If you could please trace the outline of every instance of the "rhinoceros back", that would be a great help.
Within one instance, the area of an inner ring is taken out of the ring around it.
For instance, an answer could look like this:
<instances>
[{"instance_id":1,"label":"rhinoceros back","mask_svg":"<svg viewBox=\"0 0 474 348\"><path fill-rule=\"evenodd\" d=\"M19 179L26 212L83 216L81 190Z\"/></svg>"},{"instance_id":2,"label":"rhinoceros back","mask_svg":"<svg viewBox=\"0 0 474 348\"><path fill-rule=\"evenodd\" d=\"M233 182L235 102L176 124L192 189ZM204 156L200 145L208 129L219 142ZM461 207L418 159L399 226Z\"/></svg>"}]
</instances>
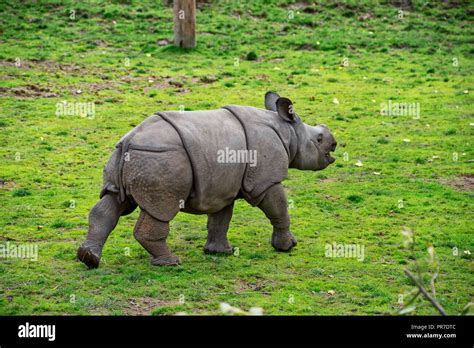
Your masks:
<instances>
[{"instance_id":1,"label":"rhinoceros back","mask_svg":"<svg viewBox=\"0 0 474 348\"><path fill-rule=\"evenodd\" d=\"M181 112L161 112L157 114L171 124L179 135L186 151L193 171L193 186L192 191L186 202L186 210L192 212L210 213L215 212L232 203L240 191L245 170L247 164L230 160L221 154L231 152L240 153L246 150L245 134L241 125L232 114L223 109L218 110Z\"/></svg>"}]
</instances>

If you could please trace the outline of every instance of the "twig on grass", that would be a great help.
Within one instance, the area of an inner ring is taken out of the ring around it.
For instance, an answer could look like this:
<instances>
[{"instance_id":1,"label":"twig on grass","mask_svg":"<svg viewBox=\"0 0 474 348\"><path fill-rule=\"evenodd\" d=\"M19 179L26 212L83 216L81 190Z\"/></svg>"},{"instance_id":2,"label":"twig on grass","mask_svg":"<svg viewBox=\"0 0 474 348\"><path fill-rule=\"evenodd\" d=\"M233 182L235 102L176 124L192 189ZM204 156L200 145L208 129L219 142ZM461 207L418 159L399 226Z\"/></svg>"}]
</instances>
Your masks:
<instances>
[{"instance_id":1,"label":"twig on grass","mask_svg":"<svg viewBox=\"0 0 474 348\"><path fill-rule=\"evenodd\" d=\"M445 316L447 315L443 307L431 296L429 294L423 286L409 270L406 269L404 270L407 275L418 288L420 291L424 296L441 314Z\"/></svg>"}]
</instances>

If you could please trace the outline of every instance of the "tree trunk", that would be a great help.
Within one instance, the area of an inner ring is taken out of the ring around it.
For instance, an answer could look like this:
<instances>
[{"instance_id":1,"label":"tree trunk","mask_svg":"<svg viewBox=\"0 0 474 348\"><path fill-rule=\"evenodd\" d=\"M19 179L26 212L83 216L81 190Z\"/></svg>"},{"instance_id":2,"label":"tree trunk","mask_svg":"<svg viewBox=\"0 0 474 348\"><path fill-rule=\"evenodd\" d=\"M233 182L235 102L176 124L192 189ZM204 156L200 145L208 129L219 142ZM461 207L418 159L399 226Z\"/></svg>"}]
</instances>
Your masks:
<instances>
[{"instance_id":1,"label":"tree trunk","mask_svg":"<svg viewBox=\"0 0 474 348\"><path fill-rule=\"evenodd\" d=\"M195 14L196 4L195 0L174 0L174 42L175 46L183 48L192 48L196 46L195 23Z\"/></svg>"}]
</instances>

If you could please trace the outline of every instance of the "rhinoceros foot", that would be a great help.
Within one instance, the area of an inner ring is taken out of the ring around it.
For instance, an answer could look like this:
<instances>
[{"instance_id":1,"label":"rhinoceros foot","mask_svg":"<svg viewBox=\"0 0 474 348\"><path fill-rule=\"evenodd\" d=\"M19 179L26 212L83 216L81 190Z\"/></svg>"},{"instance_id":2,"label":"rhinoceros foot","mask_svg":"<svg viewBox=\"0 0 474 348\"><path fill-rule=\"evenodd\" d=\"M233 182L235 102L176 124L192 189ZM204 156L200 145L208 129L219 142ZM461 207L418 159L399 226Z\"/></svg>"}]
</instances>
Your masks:
<instances>
[{"instance_id":1,"label":"rhinoceros foot","mask_svg":"<svg viewBox=\"0 0 474 348\"><path fill-rule=\"evenodd\" d=\"M180 264L180 261L178 257L172 254L168 254L170 255L166 255L157 257L152 257L151 260L151 264L155 266L175 266Z\"/></svg>"},{"instance_id":2,"label":"rhinoceros foot","mask_svg":"<svg viewBox=\"0 0 474 348\"><path fill-rule=\"evenodd\" d=\"M274 232L272 236L272 245L276 250L281 251L290 251L297 243L296 238L289 232Z\"/></svg>"},{"instance_id":3,"label":"rhinoceros foot","mask_svg":"<svg viewBox=\"0 0 474 348\"><path fill-rule=\"evenodd\" d=\"M232 254L233 252L233 248L227 243L221 243L214 242L210 243L206 243L204 247L204 252L207 254Z\"/></svg>"},{"instance_id":4,"label":"rhinoceros foot","mask_svg":"<svg viewBox=\"0 0 474 348\"><path fill-rule=\"evenodd\" d=\"M77 253L77 258L82 262L90 269L98 268L100 261L100 253L97 253L99 252L93 250L94 248L90 246L85 245L81 245L78 250Z\"/></svg>"}]
</instances>

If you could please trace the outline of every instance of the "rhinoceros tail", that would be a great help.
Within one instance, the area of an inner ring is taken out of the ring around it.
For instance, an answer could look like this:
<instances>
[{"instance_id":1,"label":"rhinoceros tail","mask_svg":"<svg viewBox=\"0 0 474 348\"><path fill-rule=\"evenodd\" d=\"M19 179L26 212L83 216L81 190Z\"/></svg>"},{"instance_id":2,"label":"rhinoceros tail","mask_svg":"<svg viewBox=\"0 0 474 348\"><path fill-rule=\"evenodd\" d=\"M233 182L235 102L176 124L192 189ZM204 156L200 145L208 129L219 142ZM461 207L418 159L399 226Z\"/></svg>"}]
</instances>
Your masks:
<instances>
[{"instance_id":1,"label":"rhinoceros tail","mask_svg":"<svg viewBox=\"0 0 474 348\"><path fill-rule=\"evenodd\" d=\"M99 196L101 198L110 193L116 194L118 202L121 203L127 202L129 206L122 214L123 215L129 214L135 210L137 206L133 199L126 194L125 188L123 184L122 177L123 165L124 159L126 155L126 151L123 151L123 143L118 143L116 148L108 162L104 170L103 179L104 184Z\"/></svg>"}]
</instances>

